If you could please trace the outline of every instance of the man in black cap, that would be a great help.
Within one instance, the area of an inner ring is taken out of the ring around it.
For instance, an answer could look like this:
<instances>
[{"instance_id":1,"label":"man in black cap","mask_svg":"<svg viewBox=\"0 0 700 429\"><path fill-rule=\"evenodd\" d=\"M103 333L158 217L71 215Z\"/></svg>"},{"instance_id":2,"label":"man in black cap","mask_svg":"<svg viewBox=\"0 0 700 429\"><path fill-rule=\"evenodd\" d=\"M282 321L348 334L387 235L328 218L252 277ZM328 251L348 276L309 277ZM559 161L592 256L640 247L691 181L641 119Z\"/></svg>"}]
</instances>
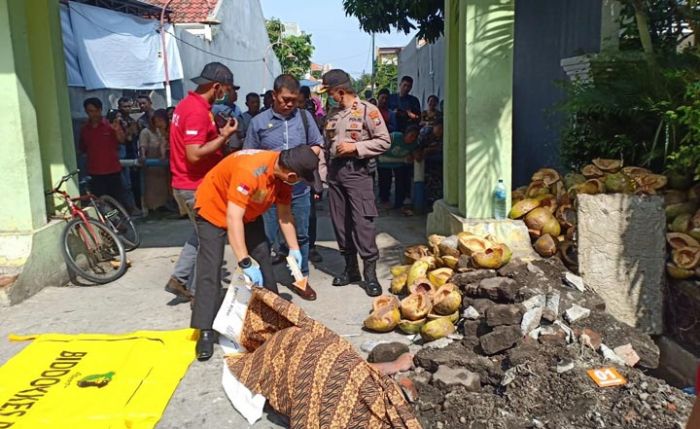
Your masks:
<instances>
[{"instance_id":1,"label":"man in black cap","mask_svg":"<svg viewBox=\"0 0 700 429\"><path fill-rule=\"evenodd\" d=\"M346 265L343 273L333 279L333 286L342 286L362 280L357 259L358 252L364 263L364 286L367 294L371 296L381 295L382 289L376 277L376 265L379 254L376 242L376 231L373 219L379 215L376 208L371 172L375 162L374 158L385 152L390 146L390 137L385 123L377 107L365 101L360 100L353 89L350 77L344 70L334 69L324 74L321 92L328 92L329 97L338 103L338 107L329 112L324 131L326 139L327 181L329 188L329 202L332 220L340 252L345 258Z\"/></svg>"},{"instance_id":2,"label":"man in black cap","mask_svg":"<svg viewBox=\"0 0 700 429\"><path fill-rule=\"evenodd\" d=\"M195 216L193 208L196 189L202 181L207 172L223 159L223 146L237 130L237 121L229 120L220 126L215 123L211 110L215 101L223 99L234 87L233 74L224 64L214 62L206 65L200 76L192 80L197 86L196 90L190 92L177 106L173 114L170 130L170 164L172 179L173 194L182 214L187 214L194 224ZM196 233L194 231L185 244L170 279L166 285L165 290L176 295L179 300L186 302L192 299L195 277L194 273L198 242Z\"/></svg>"},{"instance_id":3,"label":"man in black cap","mask_svg":"<svg viewBox=\"0 0 700 429\"><path fill-rule=\"evenodd\" d=\"M279 152L243 149L228 156L208 173L196 193L197 230L200 242L197 258L196 280L197 288L191 322L191 326L201 331L196 350L198 360L207 360L212 356L216 334L211 328L220 304L221 268L225 244L229 242L240 267L253 283L277 293L277 289L262 215L272 204L276 204L279 226L290 250L289 254L301 265L302 256L296 234L291 207L293 185L302 182L312 183L319 161L315 152L306 144Z\"/></svg>"}]
</instances>

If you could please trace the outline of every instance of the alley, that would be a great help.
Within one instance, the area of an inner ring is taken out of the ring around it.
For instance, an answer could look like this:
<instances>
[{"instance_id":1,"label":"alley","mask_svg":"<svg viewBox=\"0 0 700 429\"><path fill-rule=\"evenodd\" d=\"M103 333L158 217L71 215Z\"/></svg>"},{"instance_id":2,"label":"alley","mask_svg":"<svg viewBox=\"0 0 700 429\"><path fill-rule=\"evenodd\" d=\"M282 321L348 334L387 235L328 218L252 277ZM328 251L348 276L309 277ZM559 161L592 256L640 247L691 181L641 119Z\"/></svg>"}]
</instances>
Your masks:
<instances>
[{"instance_id":1,"label":"alley","mask_svg":"<svg viewBox=\"0 0 700 429\"><path fill-rule=\"evenodd\" d=\"M27 334L52 332L71 333L124 333L145 329L163 330L184 328L189 325L190 310L188 305L168 306L171 295L163 291L163 287L189 231L190 225L188 220L148 220L138 225L144 238L141 247L128 255L132 265L125 276L115 282L102 286L83 287L71 285L64 287L48 287L30 299L0 312L0 365L4 363L29 343L14 343L7 340L8 334ZM309 314L346 338L359 350L362 342L380 337L362 330L362 322L368 311L370 299L358 286L335 288L330 285L333 271L342 269L342 260L337 252L327 208L319 212L319 245L325 261L311 271L310 282L318 291L318 301L310 302L300 300L283 286L279 291L304 308ZM157 428L213 428L222 427L239 428L246 427L246 422L234 409L221 388L222 358L221 351L217 347L215 357L206 362L193 362L169 403ZM422 242L425 217L381 216L378 222L380 234L378 241L382 254L378 273L386 289L390 279L389 266L396 263L405 242ZM266 415L254 428L280 427L277 417ZM405 342L401 334L380 335L382 340L399 339ZM227 268L232 269L232 255L227 248ZM284 266L280 265L276 271L284 275Z\"/></svg>"}]
</instances>

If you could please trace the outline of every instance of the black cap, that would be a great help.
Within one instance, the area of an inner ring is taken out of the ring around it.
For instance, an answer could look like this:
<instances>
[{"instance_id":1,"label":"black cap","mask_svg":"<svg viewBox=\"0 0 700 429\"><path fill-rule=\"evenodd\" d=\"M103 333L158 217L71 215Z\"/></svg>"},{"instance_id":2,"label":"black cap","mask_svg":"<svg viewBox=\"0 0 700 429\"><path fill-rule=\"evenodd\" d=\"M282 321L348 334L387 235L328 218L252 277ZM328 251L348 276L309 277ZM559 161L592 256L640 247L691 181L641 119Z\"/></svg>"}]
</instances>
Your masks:
<instances>
[{"instance_id":1,"label":"black cap","mask_svg":"<svg viewBox=\"0 0 700 429\"><path fill-rule=\"evenodd\" d=\"M233 74L229 68L223 64L218 62L212 62L205 65L199 77L193 78L191 81L198 85L201 85L213 82L217 82L222 84L229 85L236 89L241 87L234 85L234 78Z\"/></svg>"},{"instance_id":2,"label":"black cap","mask_svg":"<svg viewBox=\"0 0 700 429\"><path fill-rule=\"evenodd\" d=\"M297 174L301 179L310 184L313 184L315 180L314 172L318 168L319 158L311 148L309 145L301 145L296 147L282 151L280 155L280 164L285 168Z\"/></svg>"},{"instance_id":3,"label":"black cap","mask_svg":"<svg viewBox=\"0 0 700 429\"><path fill-rule=\"evenodd\" d=\"M330 89L334 87L351 83L351 79L349 75L344 71L340 69L332 69L323 75L322 82L322 86L316 91L319 93L323 93Z\"/></svg>"}]
</instances>

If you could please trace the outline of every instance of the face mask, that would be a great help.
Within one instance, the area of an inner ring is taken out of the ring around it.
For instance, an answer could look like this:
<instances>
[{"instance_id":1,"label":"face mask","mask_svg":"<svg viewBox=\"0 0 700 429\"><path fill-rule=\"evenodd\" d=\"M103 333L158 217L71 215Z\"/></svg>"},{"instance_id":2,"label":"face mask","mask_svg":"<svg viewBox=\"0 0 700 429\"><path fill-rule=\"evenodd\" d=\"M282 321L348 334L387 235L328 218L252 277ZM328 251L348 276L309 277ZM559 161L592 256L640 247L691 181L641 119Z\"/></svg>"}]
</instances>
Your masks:
<instances>
[{"instance_id":1,"label":"face mask","mask_svg":"<svg viewBox=\"0 0 700 429\"><path fill-rule=\"evenodd\" d=\"M336 107L338 106L338 102L332 97L329 96L328 99L328 103L330 107Z\"/></svg>"},{"instance_id":2,"label":"face mask","mask_svg":"<svg viewBox=\"0 0 700 429\"><path fill-rule=\"evenodd\" d=\"M228 94L226 93L225 92L221 98L217 97L215 101L216 104L226 104L228 101Z\"/></svg>"}]
</instances>

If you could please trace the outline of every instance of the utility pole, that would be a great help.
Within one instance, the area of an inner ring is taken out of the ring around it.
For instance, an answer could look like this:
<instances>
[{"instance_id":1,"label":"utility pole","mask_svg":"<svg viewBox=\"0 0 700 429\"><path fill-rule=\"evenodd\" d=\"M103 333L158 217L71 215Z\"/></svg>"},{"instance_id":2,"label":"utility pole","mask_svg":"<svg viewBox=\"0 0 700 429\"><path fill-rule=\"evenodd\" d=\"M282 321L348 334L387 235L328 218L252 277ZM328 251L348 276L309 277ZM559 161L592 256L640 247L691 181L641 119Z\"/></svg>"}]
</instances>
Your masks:
<instances>
[{"instance_id":1,"label":"utility pole","mask_svg":"<svg viewBox=\"0 0 700 429\"><path fill-rule=\"evenodd\" d=\"M374 97L375 88L375 84L376 62L375 39L375 34L374 31L371 35L371 39L372 61L371 82L371 86L372 94Z\"/></svg>"}]
</instances>

